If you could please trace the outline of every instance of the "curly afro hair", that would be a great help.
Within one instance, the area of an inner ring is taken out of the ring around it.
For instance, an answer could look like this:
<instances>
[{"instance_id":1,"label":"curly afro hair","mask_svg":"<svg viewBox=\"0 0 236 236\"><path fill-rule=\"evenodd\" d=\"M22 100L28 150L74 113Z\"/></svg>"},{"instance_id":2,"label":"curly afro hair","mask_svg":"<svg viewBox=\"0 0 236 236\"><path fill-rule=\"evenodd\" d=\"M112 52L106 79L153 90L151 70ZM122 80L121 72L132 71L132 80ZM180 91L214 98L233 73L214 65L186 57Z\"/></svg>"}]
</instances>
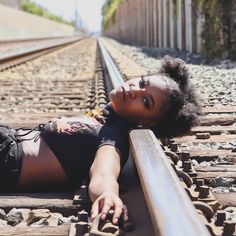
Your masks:
<instances>
[{"instance_id":1,"label":"curly afro hair","mask_svg":"<svg viewBox=\"0 0 236 236\"><path fill-rule=\"evenodd\" d=\"M168 92L169 92L167 105L162 109L162 113L161 118L158 119L158 125L151 127L157 137L162 138L169 138L177 136L181 136L188 133L193 125L198 124L198 118L201 113L201 108L196 95L194 86L190 83L189 78L190 78L188 70L184 61L180 59L175 59L168 56L163 58L163 59L161 68L159 72L167 80L173 80L169 81Z\"/></svg>"}]
</instances>

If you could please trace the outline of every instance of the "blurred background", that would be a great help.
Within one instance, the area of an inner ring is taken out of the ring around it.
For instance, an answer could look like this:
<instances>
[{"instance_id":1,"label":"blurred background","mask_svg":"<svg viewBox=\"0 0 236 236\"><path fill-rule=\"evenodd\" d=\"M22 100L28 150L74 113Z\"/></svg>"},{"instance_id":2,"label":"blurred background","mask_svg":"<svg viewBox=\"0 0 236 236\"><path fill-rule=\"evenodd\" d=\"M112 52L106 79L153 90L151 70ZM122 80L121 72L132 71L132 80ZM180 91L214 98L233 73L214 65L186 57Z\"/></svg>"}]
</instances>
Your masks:
<instances>
[{"instance_id":1,"label":"blurred background","mask_svg":"<svg viewBox=\"0 0 236 236\"><path fill-rule=\"evenodd\" d=\"M102 34L115 39L123 43L134 45L158 48L168 48L206 56L210 58L217 58L236 60L236 1L232 0L126 0L18 0L0 0L0 40L7 40L33 38L50 37L77 35L93 35L97 36Z\"/></svg>"}]
</instances>

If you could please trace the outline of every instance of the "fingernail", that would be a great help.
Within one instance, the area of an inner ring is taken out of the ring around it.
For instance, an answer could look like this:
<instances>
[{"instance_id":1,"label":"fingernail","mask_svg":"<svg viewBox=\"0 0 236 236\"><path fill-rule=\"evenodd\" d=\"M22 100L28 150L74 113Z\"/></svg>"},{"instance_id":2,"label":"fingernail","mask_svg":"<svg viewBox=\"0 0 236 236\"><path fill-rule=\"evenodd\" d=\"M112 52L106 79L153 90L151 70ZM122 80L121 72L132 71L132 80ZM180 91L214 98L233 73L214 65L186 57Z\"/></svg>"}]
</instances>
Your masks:
<instances>
[{"instance_id":1,"label":"fingernail","mask_svg":"<svg viewBox=\"0 0 236 236\"><path fill-rule=\"evenodd\" d=\"M117 224L118 222L118 218L115 218L113 221L114 224Z\"/></svg>"},{"instance_id":2,"label":"fingernail","mask_svg":"<svg viewBox=\"0 0 236 236\"><path fill-rule=\"evenodd\" d=\"M106 214L102 214L101 218L102 218L103 221L106 217Z\"/></svg>"}]
</instances>

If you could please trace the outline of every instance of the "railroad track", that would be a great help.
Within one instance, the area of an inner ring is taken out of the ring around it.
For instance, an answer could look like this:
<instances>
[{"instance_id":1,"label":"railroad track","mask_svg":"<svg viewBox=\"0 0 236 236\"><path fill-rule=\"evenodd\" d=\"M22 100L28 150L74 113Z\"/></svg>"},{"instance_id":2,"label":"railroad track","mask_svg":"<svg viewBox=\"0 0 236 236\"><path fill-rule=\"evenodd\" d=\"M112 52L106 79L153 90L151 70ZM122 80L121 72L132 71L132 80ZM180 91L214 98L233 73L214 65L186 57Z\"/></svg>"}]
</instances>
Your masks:
<instances>
[{"instance_id":1,"label":"railroad track","mask_svg":"<svg viewBox=\"0 0 236 236\"><path fill-rule=\"evenodd\" d=\"M35 60L26 62L19 66L7 69L1 72L0 89L1 104L0 113L2 122L6 122L15 127L24 126L32 126L36 124L40 121L45 121L51 119L56 116L69 116L82 114L98 105L104 104L106 96L101 75L101 70L96 61L96 42L91 40L80 40L79 42L54 52L47 56L39 58Z\"/></svg>"},{"instance_id":2,"label":"railroad track","mask_svg":"<svg viewBox=\"0 0 236 236\"><path fill-rule=\"evenodd\" d=\"M0 42L0 71L20 64L51 52L65 46L75 42L82 39L81 37L76 36L66 37L47 38L27 40L10 41L6 41Z\"/></svg>"},{"instance_id":3,"label":"railroad track","mask_svg":"<svg viewBox=\"0 0 236 236\"><path fill-rule=\"evenodd\" d=\"M207 219L205 223L213 235L235 235L235 217L236 195L234 188L236 168L235 164L236 152L233 144L236 140L235 131L236 131L235 120L235 106L228 106L223 109L211 108L207 108L203 109L203 116L201 122L201 126L193 128L190 135L185 137L168 140L166 144L170 150L176 153L181 159L181 164L176 165L177 171L184 171L188 176L191 183L187 189L188 194L197 208L201 208ZM201 206L199 206L199 201L201 201Z\"/></svg>"},{"instance_id":4,"label":"railroad track","mask_svg":"<svg viewBox=\"0 0 236 236\"><path fill-rule=\"evenodd\" d=\"M219 110L212 108L206 108L199 127L194 128L189 136L170 140L157 140L150 130L135 130L130 133L130 144L133 158L130 158L121 175L121 186L123 181L128 191L122 191L121 196L128 207L134 227L132 231L128 232L130 225L122 226L126 230L123 235L209 235L204 224L213 235L234 235L233 207L227 210L226 206L236 206L234 192L230 192L232 200L227 200L228 193L222 197L219 193L211 192L209 186L212 180L218 176L236 179L234 173L235 152L230 150L215 150L211 147L207 150L197 148L199 144L216 142L225 145L235 139L235 106L224 110ZM110 60L107 56L112 55L114 61L120 60L118 54L104 40L103 42L109 53L101 46L106 56L101 67L99 55L96 59L92 74L87 72L76 79L55 79L50 87L49 78L45 78L48 84L45 88L37 88L43 82L31 81L28 85L28 90L24 95L25 83L28 79L23 76L16 84L9 83L9 70L4 70L1 75L1 82L5 89L0 91L1 96L20 97L24 101L33 101L32 109L28 111L28 105L14 101L6 101L6 106L1 112L3 121L9 121L9 115L12 114L12 120L10 124L14 126L21 126L32 125L43 120L47 120L58 115L75 115L105 103L107 91L113 86L117 86L121 81L108 83L105 88L103 77L105 71L109 71L110 77L123 77L127 79L132 76L146 73L141 69L134 69L131 62L127 63L131 69L125 69L119 64L119 71L114 72L110 67L104 71L103 66ZM2 227L0 235L83 235L88 232L88 211L89 205L86 194L86 184L75 193L20 194L0 195L0 208L9 211L12 207L36 209L46 208L53 212L61 212L67 216L73 214L78 216L77 222L69 225L33 229L29 227L17 228ZM100 223L97 219L90 229L90 235L112 235L98 230ZM223 158L216 166L205 166L196 164L205 161L212 161L217 158ZM107 229L122 233L122 229L115 228L107 221ZM80 83L88 84L88 90L83 89L87 96L82 96ZM53 101L57 95L57 103L44 106L46 101ZM73 101L84 101L81 107ZM64 100L68 99L72 103L63 105ZM29 96L29 91L35 90L34 96ZM51 91L60 83L58 91ZM13 112L6 107L17 108ZM75 87L74 95L70 92ZM18 72L16 67L13 74ZM58 102L58 95L62 97ZM224 158L229 160L223 163ZM76 46L81 46L82 41ZM188 145L190 140L193 145ZM139 174L136 173L136 166ZM193 205L197 208L196 212Z\"/></svg>"}]
</instances>

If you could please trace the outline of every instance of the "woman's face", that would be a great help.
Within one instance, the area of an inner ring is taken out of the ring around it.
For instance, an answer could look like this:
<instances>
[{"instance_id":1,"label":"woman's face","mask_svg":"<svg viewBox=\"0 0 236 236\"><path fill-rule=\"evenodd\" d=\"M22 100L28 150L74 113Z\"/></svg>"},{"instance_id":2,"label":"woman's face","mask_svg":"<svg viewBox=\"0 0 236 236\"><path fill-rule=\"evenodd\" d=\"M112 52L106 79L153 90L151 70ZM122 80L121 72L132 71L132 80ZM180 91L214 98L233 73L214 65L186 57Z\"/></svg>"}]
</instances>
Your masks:
<instances>
[{"instance_id":1,"label":"woman's face","mask_svg":"<svg viewBox=\"0 0 236 236\"><path fill-rule=\"evenodd\" d=\"M111 91L110 96L110 100L113 108L116 113L122 117L128 120L137 124L143 124L150 127L156 124L154 120L161 115L161 110L167 101L168 92L167 83L167 78L160 75L153 76L146 76L142 78L135 78L130 80L126 82L121 86Z\"/></svg>"}]
</instances>

